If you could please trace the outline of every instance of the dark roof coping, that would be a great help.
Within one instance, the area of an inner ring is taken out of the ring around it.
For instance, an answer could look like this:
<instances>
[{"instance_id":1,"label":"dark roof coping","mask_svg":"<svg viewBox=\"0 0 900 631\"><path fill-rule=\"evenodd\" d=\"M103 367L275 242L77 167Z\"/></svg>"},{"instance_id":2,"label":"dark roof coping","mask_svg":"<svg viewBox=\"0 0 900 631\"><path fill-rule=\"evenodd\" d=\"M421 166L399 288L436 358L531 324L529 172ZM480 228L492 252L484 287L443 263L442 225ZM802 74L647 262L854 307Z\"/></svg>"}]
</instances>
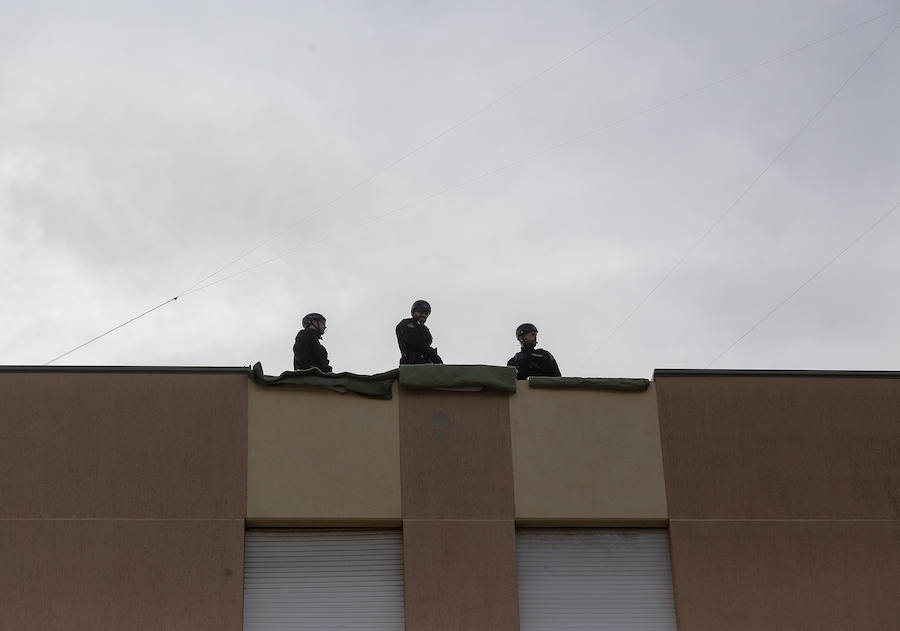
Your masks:
<instances>
[{"instance_id":1,"label":"dark roof coping","mask_svg":"<svg viewBox=\"0 0 900 631\"><path fill-rule=\"evenodd\" d=\"M250 375L250 366L236 367L173 366L50 366L28 365L0 365L0 373L46 372L51 373L167 373L200 374L208 373L219 374L241 374Z\"/></svg>"},{"instance_id":2,"label":"dark roof coping","mask_svg":"<svg viewBox=\"0 0 900 631\"><path fill-rule=\"evenodd\" d=\"M656 369L653 374L654 380L658 377L733 377L737 376L744 377L827 377L850 378L886 378L893 379L900 378L900 371L858 371L836 370L775 370L725 369L721 370L705 369Z\"/></svg>"}]
</instances>

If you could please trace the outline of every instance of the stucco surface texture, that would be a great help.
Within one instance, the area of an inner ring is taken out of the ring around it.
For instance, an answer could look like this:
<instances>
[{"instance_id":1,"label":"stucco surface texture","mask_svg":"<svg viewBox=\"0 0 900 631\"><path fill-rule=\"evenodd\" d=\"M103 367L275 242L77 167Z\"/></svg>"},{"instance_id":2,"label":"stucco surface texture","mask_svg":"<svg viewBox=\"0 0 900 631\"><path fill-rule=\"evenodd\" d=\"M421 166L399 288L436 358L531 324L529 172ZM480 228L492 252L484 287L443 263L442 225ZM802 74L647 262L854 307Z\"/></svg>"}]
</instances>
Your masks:
<instances>
[{"instance_id":1,"label":"stucco surface texture","mask_svg":"<svg viewBox=\"0 0 900 631\"><path fill-rule=\"evenodd\" d=\"M657 381L667 493L671 518L735 518L900 519L900 417L900 379L817 377L664 377Z\"/></svg>"},{"instance_id":2,"label":"stucco surface texture","mask_svg":"<svg viewBox=\"0 0 900 631\"><path fill-rule=\"evenodd\" d=\"M153 517L226 517L243 518L246 499L246 440L247 378L240 375L166 374L9 373L0 375L0 468L0 517Z\"/></svg>"},{"instance_id":3,"label":"stucco surface texture","mask_svg":"<svg viewBox=\"0 0 900 631\"><path fill-rule=\"evenodd\" d=\"M285 525L348 525L386 521L399 522L401 514L400 494L399 417L397 396L390 400L371 399L352 394L342 394L321 389L289 386L265 388L251 384L249 392L249 445L247 518L253 523L277 523Z\"/></svg>"},{"instance_id":4,"label":"stucco surface texture","mask_svg":"<svg viewBox=\"0 0 900 631\"><path fill-rule=\"evenodd\" d=\"M406 520L404 524L404 560L406 628L410 631L458 631L462 629L489 629L493 631L518 631L519 625L515 547L515 530L513 520L493 521L436 521Z\"/></svg>"},{"instance_id":5,"label":"stucco surface texture","mask_svg":"<svg viewBox=\"0 0 900 631\"><path fill-rule=\"evenodd\" d=\"M450 392L417 390L401 392L401 449L404 519L513 519L514 511L508 399L506 393L484 392Z\"/></svg>"},{"instance_id":6,"label":"stucco surface texture","mask_svg":"<svg viewBox=\"0 0 900 631\"><path fill-rule=\"evenodd\" d=\"M241 631L244 520L79 520L0 520L0 629L31 631L121 631L128 628L144 631Z\"/></svg>"},{"instance_id":7,"label":"stucco surface texture","mask_svg":"<svg viewBox=\"0 0 900 631\"><path fill-rule=\"evenodd\" d=\"M516 395L509 398L515 487L516 517L520 523L550 523L588 525L633 525L664 524L667 514L656 400L654 386L644 393L532 389L521 384Z\"/></svg>"},{"instance_id":8,"label":"stucco surface texture","mask_svg":"<svg viewBox=\"0 0 900 631\"><path fill-rule=\"evenodd\" d=\"M455 392L418 390L402 392L400 407L406 627L407 631L436 631L466 629L518 630L518 611L513 490L508 397L504 392Z\"/></svg>"},{"instance_id":9,"label":"stucco surface texture","mask_svg":"<svg viewBox=\"0 0 900 631\"><path fill-rule=\"evenodd\" d=\"M678 631L704 631L712 629L726 629L730 631L848 631L884 631L897 628L900 617L900 553L900 529L897 522L774 521L768 522L721 522L675 521L670 524L671 549Z\"/></svg>"},{"instance_id":10,"label":"stucco surface texture","mask_svg":"<svg viewBox=\"0 0 900 631\"><path fill-rule=\"evenodd\" d=\"M244 513L246 505L247 421L247 377L233 374L51 373L32 372L0 374L0 579L0 629L45 630L195 629L240 630L241 616Z\"/></svg>"},{"instance_id":11,"label":"stucco surface texture","mask_svg":"<svg viewBox=\"0 0 900 631\"><path fill-rule=\"evenodd\" d=\"M900 617L900 524L897 520L900 495L900 422L900 380L876 377L816 376L665 376L657 379L663 452L670 517L670 538L678 629L781 630L879 630L895 628Z\"/></svg>"}]
</instances>

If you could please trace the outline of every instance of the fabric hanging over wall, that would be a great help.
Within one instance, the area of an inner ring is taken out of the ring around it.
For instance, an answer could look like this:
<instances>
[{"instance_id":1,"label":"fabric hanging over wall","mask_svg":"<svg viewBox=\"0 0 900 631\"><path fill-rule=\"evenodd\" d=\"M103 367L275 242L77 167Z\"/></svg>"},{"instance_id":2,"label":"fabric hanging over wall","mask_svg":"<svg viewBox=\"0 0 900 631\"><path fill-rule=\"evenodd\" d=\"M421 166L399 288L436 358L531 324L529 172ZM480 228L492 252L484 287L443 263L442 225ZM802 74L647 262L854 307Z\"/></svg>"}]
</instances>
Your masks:
<instances>
[{"instance_id":1,"label":"fabric hanging over wall","mask_svg":"<svg viewBox=\"0 0 900 631\"><path fill-rule=\"evenodd\" d=\"M257 384L267 386L277 386L292 385L327 388L342 393L350 392L365 396L383 399L392 399L392 384L398 377L398 370L396 369L373 375L360 375L346 372L336 373L324 373L317 368L294 371L286 371L277 377L265 375L261 363L257 362L251 369L250 378Z\"/></svg>"},{"instance_id":2,"label":"fabric hanging over wall","mask_svg":"<svg viewBox=\"0 0 900 631\"><path fill-rule=\"evenodd\" d=\"M647 390L650 383L649 379L635 378L593 378L571 377L533 377L528 378L528 385L533 388L576 389L643 392Z\"/></svg>"},{"instance_id":3,"label":"fabric hanging over wall","mask_svg":"<svg viewBox=\"0 0 900 631\"><path fill-rule=\"evenodd\" d=\"M481 390L486 389L515 393L516 389L516 371L515 367L477 365L417 364L404 364L399 367L399 382L401 387L408 389Z\"/></svg>"}]
</instances>

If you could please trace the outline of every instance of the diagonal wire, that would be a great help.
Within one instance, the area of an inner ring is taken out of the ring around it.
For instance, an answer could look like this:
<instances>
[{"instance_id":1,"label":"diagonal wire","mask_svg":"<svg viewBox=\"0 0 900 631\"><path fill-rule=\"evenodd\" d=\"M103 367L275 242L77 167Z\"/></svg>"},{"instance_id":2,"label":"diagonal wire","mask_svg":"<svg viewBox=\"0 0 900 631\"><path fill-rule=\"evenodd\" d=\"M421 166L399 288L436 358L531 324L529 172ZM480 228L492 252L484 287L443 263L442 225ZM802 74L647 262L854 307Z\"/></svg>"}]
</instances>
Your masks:
<instances>
[{"instance_id":1,"label":"diagonal wire","mask_svg":"<svg viewBox=\"0 0 900 631\"><path fill-rule=\"evenodd\" d=\"M288 232L307 219L324 211L348 195L370 183L383 174L464 125L512 95L518 92L535 81L629 24L664 1L658 0L638 11L595 38L504 92L481 107L407 152L366 178L361 180L330 200L244 252L179 294L185 295L231 266Z\"/></svg>"},{"instance_id":2,"label":"diagonal wire","mask_svg":"<svg viewBox=\"0 0 900 631\"><path fill-rule=\"evenodd\" d=\"M566 139L553 145L449 187L393 209L364 221L306 244L205 284L193 288L179 295L185 296L190 295L297 253L310 247L332 239L400 212L462 188L493 175L612 128L648 114L672 104L723 84L734 79L776 62L894 13L900 12L900 8L888 12L826 36L783 53L648 107L599 127ZM582 366L591 360L599 350L649 298L675 269L674 266L663 280L641 302L632 312L592 353ZM721 220L740 200L746 194L746 190L741 196L716 222ZM747 190L765 173L765 171L758 176ZM779 154L776 159L786 150L786 147ZM812 118L804 128L811 124ZM692 252L699 242L692 247ZM713 225L707 232L711 232Z\"/></svg>"},{"instance_id":3,"label":"diagonal wire","mask_svg":"<svg viewBox=\"0 0 900 631\"><path fill-rule=\"evenodd\" d=\"M845 79L841 84L800 128L765 167L758 173L736 198L704 231L653 287L604 339L591 353L587 359L579 366L579 370L591 361L600 349L613 338L650 299L657 291L681 266L691 255L738 205L746 196L843 91L846 87L867 64L900 27L898 22Z\"/></svg>"},{"instance_id":4,"label":"diagonal wire","mask_svg":"<svg viewBox=\"0 0 900 631\"><path fill-rule=\"evenodd\" d=\"M507 98L518 92L538 79L621 29L666 0L658 0L644 7L600 35L499 95L481 107L422 143L333 198L303 217L293 222L277 233L247 250L173 297L119 325L50 360L44 365L48 365L125 326L182 297L205 288L213 283L199 287L204 283L241 260L293 229L303 221L327 209L351 193L370 183L389 170L461 127ZM243 271L220 280L233 277ZM260 266L256 265L246 271Z\"/></svg>"},{"instance_id":5,"label":"diagonal wire","mask_svg":"<svg viewBox=\"0 0 900 631\"><path fill-rule=\"evenodd\" d=\"M777 311L820 275L843 255L892 214L900 205L899 201L829 260L790 294L780 302L706 365L707 369L731 350L767 320Z\"/></svg>"},{"instance_id":6,"label":"diagonal wire","mask_svg":"<svg viewBox=\"0 0 900 631\"><path fill-rule=\"evenodd\" d=\"M175 296L153 307L134 317L79 345L61 354L46 362L43 366L47 366L68 355L88 345L125 326L163 307L172 302L178 300L179 296Z\"/></svg>"},{"instance_id":7,"label":"diagonal wire","mask_svg":"<svg viewBox=\"0 0 900 631\"><path fill-rule=\"evenodd\" d=\"M855 24L741 70L679 95L663 101L640 111L578 136L569 139L512 163L497 168L471 179L420 199L339 232L328 235L317 241L309 243L301 247L230 275L202 285L199 283L164 302L47 362L47 365L127 325L180 298L203 290L214 285L285 257L311 246L331 239L388 216L458 189L539 156L610 128L637 118L689 97L695 95L793 55L899 12L899 7ZM203 280L207 280L224 269L224 267Z\"/></svg>"}]
</instances>

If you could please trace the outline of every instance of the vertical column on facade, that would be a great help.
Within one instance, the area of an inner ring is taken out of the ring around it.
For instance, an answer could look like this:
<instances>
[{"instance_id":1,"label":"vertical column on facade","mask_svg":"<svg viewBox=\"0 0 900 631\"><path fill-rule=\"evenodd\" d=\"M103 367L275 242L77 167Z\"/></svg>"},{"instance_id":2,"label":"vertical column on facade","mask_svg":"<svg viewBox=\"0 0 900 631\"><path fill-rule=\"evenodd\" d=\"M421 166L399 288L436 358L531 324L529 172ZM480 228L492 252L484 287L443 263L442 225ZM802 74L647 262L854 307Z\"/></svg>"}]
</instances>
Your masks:
<instances>
[{"instance_id":1,"label":"vertical column on facade","mask_svg":"<svg viewBox=\"0 0 900 631\"><path fill-rule=\"evenodd\" d=\"M657 371L656 375L678 627L681 631L704 630L808 629L827 630L896 628L900 615L896 590L900 580L900 510L897 460L900 438L897 411L900 407L900 374L832 373L753 373Z\"/></svg>"},{"instance_id":2,"label":"vertical column on facade","mask_svg":"<svg viewBox=\"0 0 900 631\"><path fill-rule=\"evenodd\" d=\"M404 391L400 395L400 435L406 626L408 631L433 631L471 629L514 630L519 628L515 549L514 492L508 397L505 393L484 392Z\"/></svg>"},{"instance_id":3,"label":"vertical column on facade","mask_svg":"<svg viewBox=\"0 0 900 631\"><path fill-rule=\"evenodd\" d=\"M242 624L242 579L247 457L247 377L241 369L210 374L147 372L100 369L67 373L37 370L0 374L0 629L89 629L99 631L143 629L240 631Z\"/></svg>"}]
</instances>

